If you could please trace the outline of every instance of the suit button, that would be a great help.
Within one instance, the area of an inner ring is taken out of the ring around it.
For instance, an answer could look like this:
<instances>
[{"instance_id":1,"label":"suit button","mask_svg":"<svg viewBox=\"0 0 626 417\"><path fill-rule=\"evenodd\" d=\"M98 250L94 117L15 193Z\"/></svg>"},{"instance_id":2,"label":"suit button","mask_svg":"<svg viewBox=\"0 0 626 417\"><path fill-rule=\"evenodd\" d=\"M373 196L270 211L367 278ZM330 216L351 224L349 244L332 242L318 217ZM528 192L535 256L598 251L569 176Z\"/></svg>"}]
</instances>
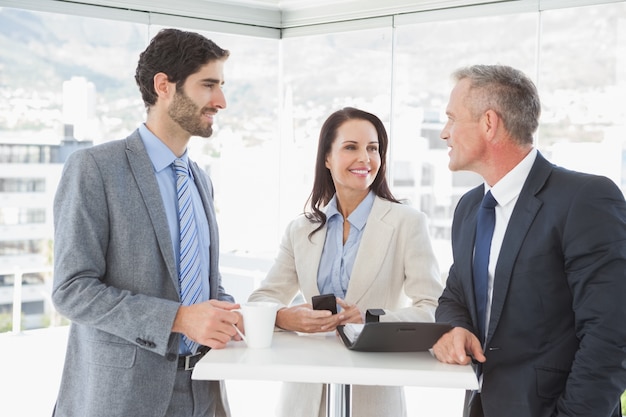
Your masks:
<instances>
[{"instance_id":1,"label":"suit button","mask_svg":"<svg viewBox=\"0 0 626 417\"><path fill-rule=\"evenodd\" d=\"M150 348L155 348L156 346L156 345L153 341L149 341L139 338L137 338L136 341L139 345Z\"/></svg>"},{"instance_id":2,"label":"suit button","mask_svg":"<svg viewBox=\"0 0 626 417\"><path fill-rule=\"evenodd\" d=\"M166 359L171 362L176 361L178 359L178 355L172 353L168 353L166 356Z\"/></svg>"}]
</instances>

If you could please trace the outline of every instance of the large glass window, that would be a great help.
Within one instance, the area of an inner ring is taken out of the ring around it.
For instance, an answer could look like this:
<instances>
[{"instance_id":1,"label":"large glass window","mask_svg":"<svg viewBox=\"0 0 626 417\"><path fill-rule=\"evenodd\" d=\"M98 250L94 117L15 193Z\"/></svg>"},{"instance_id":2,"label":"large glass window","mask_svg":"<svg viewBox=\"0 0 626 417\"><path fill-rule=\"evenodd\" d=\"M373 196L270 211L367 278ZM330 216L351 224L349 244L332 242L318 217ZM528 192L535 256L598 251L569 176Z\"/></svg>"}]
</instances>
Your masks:
<instances>
[{"instance_id":1,"label":"large glass window","mask_svg":"<svg viewBox=\"0 0 626 417\"><path fill-rule=\"evenodd\" d=\"M3 276L28 275L46 270L46 281L20 293L22 298L22 326L28 328L45 326L53 313L49 299L51 275L47 273L52 267L52 200L62 168L60 150L78 146L71 143L89 145L126 136L142 116L143 108L133 77L137 56L148 40L147 25L53 13L36 12L0 7L0 99L0 272ZM10 305L13 300L13 291L0 291L0 305ZM11 330L11 326L2 326L2 331Z\"/></svg>"},{"instance_id":2,"label":"large glass window","mask_svg":"<svg viewBox=\"0 0 626 417\"><path fill-rule=\"evenodd\" d=\"M392 49L392 28L384 28L283 39L281 46L284 58L282 83L283 105L281 117L282 131L282 145L280 163L282 172L280 184L281 192L281 221L283 225L303 211L313 183L315 158L319 134L322 124L331 113L347 106L356 107L376 114L389 127L391 107Z\"/></svg>"},{"instance_id":3,"label":"large glass window","mask_svg":"<svg viewBox=\"0 0 626 417\"><path fill-rule=\"evenodd\" d=\"M124 137L142 116L142 106L133 77L138 55L148 40L147 26L141 24L60 14L27 11L2 7L0 11L0 23L3 28L0 38L3 53L0 59L3 81L0 88L0 138L18 140L28 144L52 142L58 144L65 135L64 125L72 125L74 137L83 140L103 141Z\"/></svg>"},{"instance_id":4,"label":"large glass window","mask_svg":"<svg viewBox=\"0 0 626 417\"><path fill-rule=\"evenodd\" d=\"M515 11L505 4L466 8L462 13L401 15L386 27L271 39L214 32L209 22L202 33L232 52L225 69L227 108L219 113L214 136L209 139L191 138L191 156L208 171L213 179L225 268L251 271L257 283L271 262L286 224L302 211L311 189L317 140L321 125L328 115L343 106L356 106L378 114L390 130L389 178L395 194L429 215L435 246L444 276L450 262L449 236L452 213L460 195L482 180L472 172L450 173L445 143L438 139L451 86L449 74L460 66L478 63L502 63L520 68L537 81L544 107L537 143L541 151L557 163L567 167L605 174L625 188L626 156L624 148L626 110L619 99L626 95L626 3L617 3L536 11ZM0 86L0 173L6 193L24 183L14 170L32 171L58 158L58 145L76 140L96 143L125 137L144 120L143 104L133 78L138 55L161 26L138 23L2 8L0 12L1 79ZM22 229L20 240L38 239L42 236L30 236ZM39 205L27 200L29 207L51 207L50 201ZM22 217L33 220L52 217L48 214ZM49 186L38 198L52 198ZM242 258L253 256L261 260L247 264Z\"/></svg>"},{"instance_id":5,"label":"large glass window","mask_svg":"<svg viewBox=\"0 0 626 417\"><path fill-rule=\"evenodd\" d=\"M0 58L0 167L0 230L7 241L0 240L0 271L13 272L16 265L24 273L43 266L24 254L35 255L29 242L41 242L43 235L52 242L52 227L44 229L41 224L52 218L52 199L62 168L62 160L71 150L126 137L145 120L145 109L134 79L134 74L139 54L162 26L146 24L7 8L0 8L0 44L3 52ZM180 19L174 26L200 32L231 52L225 71L227 108L218 115L214 137L209 139L191 138L190 150L191 157L208 171L214 181L221 247L224 255L226 287L239 299L246 297L276 249L281 231L278 225L280 201L279 179L280 133L278 105L279 43L277 39L257 38L199 30L182 27ZM238 258L252 252L263 252L263 260L242 269ZM39 246L41 257L51 266L50 245ZM232 279L250 277L247 269L252 270L255 281ZM241 271L238 276L228 272L233 264ZM31 175L52 175L43 182ZM0 293L0 303L10 296ZM47 207L43 211L31 207ZM19 202L14 198L19 190ZM240 290L239 282L246 283Z\"/></svg>"},{"instance_id":6,"label":"large glass window","mask_svg":"<svg viewBox=\"0 0 626 417\"><path fill-rule=\"evenodd\" d=\"M555 163L573 169L607 176L626 190L625 164L626 122L626 107L623 102L626 95L626 2L610 4L542 11L540 42L539 88L542 99L543 111L539 132L539 147Z\"/></svg>"},{"instance_id":7,"label":"large glass window","mask_svg":"<svg viewBox=\"0 0 626 417\"><path fill-rule=\"evenodd\" d=\"M482 180L478 175L468 172L451 172L448 168L447 144L438 136L445 123L445 111L452 83L450 76L453 71L462 66L477 64L505 64L519 68L534 78L536 65L536 38L539 16L535 13L518 13L483 17L458 18L444 21L439 20L402 25L397 28L394 58L394 81L393 154L396 170L394 174L394 191L428 215L430 219L433 241L444 279L451 264L450 231L453 212L460 196Z\"/></svg>"},{"instance_id":8,"label":"large glass window","mask_svg":"<svg viewBox=\"0 0 626 417\"><path fill-rule=\"evenodd\" d=\"M276 245L278 237L278 216L281 205L279 160L281 147L278 108L279 45L277 40L197 31L231 52L224 69L225 82L224 91L228 107L217 114L213 137L209 138L192 138L190 145L190 154L211 176L215 189L215 202L220 230L220 247L223 252L244 255L252 253L272 257L274 252L267 249ZM156 33L161 27L151 27L151 32Z\"/></svg>"}]
</instances>

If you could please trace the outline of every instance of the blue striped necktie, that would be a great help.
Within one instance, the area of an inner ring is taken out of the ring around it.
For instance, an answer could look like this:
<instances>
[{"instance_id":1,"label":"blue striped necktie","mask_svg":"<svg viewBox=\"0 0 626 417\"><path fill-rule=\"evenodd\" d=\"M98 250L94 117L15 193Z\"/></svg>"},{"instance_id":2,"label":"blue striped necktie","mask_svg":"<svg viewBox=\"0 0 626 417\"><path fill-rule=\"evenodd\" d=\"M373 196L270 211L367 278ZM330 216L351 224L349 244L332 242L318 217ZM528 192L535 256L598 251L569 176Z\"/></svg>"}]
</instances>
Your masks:
<instances>
[{"instance_id":1,"label":"blue striped necktie","mask_svg":"<svg viewBox=\"0 0 626 417\"><path fill-rule=\"evenodd\" d=\"M491 191L487 191L478 210L476 230L475 250L474 254L473 269L474 287L477 309L479 339L483 344L485 340L486 326L486 315L488 295L488 271L491 243L495 226L495 207L498 203L492 195Z\"/></svg>"},{"instance_id":2,"label":"blue striped necktie","mask_svg":"<svg viewBox=\"0 0 626 417\"><path fill-rule=\"evenodd\" d=\"M179 279L182 304L186 306L194 304L199 300L201 291L199 246L198 239L198 231L196 224L190 190L191 183L189 179L187 163L181 159L175 159L174 164L177 179L176 183L177 187L180 241ZM183 335L183 341L193 354L197 349L199 344L189 339Z\"/></svg>"}]
</instances>

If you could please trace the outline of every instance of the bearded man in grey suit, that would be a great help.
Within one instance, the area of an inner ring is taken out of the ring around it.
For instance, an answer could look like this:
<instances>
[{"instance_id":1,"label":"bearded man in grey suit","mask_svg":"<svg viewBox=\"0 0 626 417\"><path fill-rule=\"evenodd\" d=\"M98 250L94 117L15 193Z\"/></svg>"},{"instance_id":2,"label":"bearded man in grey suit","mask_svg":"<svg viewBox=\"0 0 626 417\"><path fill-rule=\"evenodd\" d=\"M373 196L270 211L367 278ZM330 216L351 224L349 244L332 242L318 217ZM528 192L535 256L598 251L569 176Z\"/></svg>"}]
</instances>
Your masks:
<instances>
[{"instance_id":1,"label":"bearded man in grey suit","mask_svg":"<svg viewBox=\"0 0 626 417\"><path fill-rule=\"evenodd\" d=\"M450 149L450 170L471 170L481 175L485 182L462 196L455 211L452 228L453 264L436 312L437 321L450 322L454 327L433 346L435 356L443 362L466 364L475 359L481 389L466 394L465 416L477 417L621 417L620 395L626 387L626 310L623 299L626 292L626 204L619 188L606 177L571 171L551 164L533 146L533 135L539 124L540 100L534 83L519 70L501 65L477 65L455 71L456 84L451 93L447 109L448 121L441 134ZM495 220L492 236L486 245L475 244L483 229L481 201L489 202ZM478 266L482 247L488 256L481 270ZM485 286L477 285L482 275Z\"/></svg>"},{"instance_id":2,"label":"bearded man in grey suit","mask_svg":"<svg viewBox=\"0 0 626 417\"><path fill-rule=\"evenodd\" d=\"M191 369L209 348L223 348L232 338L239 339L233 325L241 326L239 314L233 310L239 307L222 287L218 263L219 249L218 232L213 204L213 189L209 176L187 157L187 145L191 136L209 137L212 133L213 117L227 106L222 88L224 82L223 69L229 52L199 34L166 28L155 36L139 59L135 77L147 109L147 121L128 137L73 153L67 160L54 203L55 261L53 301L58 311L72 321L61 385L54 412L54 416L127 417L191 416L196 417L230 416L222 381L192 381ZM176 178L173 162L179 158L190 172L191 197L198 238L199 280L199 299L187 304L181 301L179 278L179 230ZM183 336L196 344L183 343Z\"/></svg>"}]
</instances>

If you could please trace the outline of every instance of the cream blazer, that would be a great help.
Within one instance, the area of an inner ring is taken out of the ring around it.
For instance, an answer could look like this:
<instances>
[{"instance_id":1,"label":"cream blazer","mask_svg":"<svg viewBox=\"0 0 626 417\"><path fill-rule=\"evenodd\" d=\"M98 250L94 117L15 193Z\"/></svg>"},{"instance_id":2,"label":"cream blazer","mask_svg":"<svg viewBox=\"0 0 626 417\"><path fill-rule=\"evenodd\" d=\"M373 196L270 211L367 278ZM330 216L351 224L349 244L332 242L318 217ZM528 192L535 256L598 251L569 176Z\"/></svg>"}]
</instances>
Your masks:
<instances>
[{"instance_id":1,"label":"cream blazer","mask_svg":"<svg viewBox=\"0 0 626 417\"><path fill-rule=\"evenodd\" d=\"M353 268L345 299L350 303L356 304L362 312L371 308L383 308L386 313L380 321L433 321L438 298L443 290L437 261L432 248L425 214L413 208L376 197L365 227ZM326 225L309 239L309 233L317 227L302 215L289 224L283 237L275 263L258 289L251 294L249 301L272 301L284 306L288 305L300 291L308 304L312 297L319 294L317 283L317 273L327 230ZM402 387L376 387L354 386L353 391L353 415L360 417L402 416L406 414ZM325 415L323 404L325 394L322 384L304 384L284 383L279 408L279 416L317 417Z\"/></svg>"}]
</instances>

